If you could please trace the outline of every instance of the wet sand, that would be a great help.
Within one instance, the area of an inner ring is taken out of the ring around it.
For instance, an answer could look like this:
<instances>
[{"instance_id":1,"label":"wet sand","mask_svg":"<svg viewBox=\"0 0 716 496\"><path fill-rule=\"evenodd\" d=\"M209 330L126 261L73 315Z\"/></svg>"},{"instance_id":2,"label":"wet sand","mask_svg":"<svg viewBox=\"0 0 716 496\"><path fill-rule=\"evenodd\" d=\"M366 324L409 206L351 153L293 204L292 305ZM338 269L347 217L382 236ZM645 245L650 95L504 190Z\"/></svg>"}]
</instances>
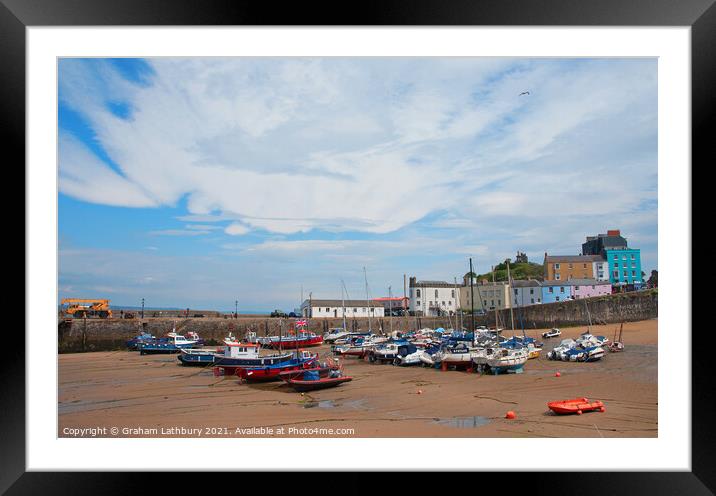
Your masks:
<instances>
[{"instance_id":1,"label":"wet sand","mask_svg":"<svg viewBox=\"0 0 716 496\"><path fill-rule=\"evenodd\" d=\"M242 384L234 377L215 377L211 368L181 367L175 355L146 355L127 351L66 354L59 355L59 437L198 437L255 437L647 437L657 437L657 319L624 324L625 352L607 353L601 361L590 363L553 362L545 356L562 339L578 336L586 327L562 329L562 337L547 339L541 356L526 363L523 373L496 376L418 367L376 365L354 358L345 358L345 374L354 377L352 382L333 388L301 395L280 381L255 384ZM604 401L607 411L563 416L551 414L546 402L583 396ZM606 336L611 340L618 325L592 326L592 334ZM313 348L322 358L330 354L330 345ZM516 420L504 419L507 410L516 412ZM529 330L527 334L537 338L543 330Z\"/></svg>"}]
</instances>

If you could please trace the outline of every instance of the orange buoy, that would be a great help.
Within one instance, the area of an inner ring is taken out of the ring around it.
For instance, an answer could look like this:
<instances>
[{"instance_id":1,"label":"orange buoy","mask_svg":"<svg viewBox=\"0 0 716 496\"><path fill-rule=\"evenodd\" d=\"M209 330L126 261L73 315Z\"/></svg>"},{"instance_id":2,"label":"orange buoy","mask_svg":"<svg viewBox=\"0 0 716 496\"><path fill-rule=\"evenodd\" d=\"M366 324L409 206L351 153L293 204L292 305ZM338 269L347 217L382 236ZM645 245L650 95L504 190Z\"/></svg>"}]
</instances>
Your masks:
<instances>
[{"instance_id":1,"label":"orange buoy","mask_svg":"<svg viewBox=\"0 0 716 496\"><path fill-rule=\"evenodd\" d=\"M418 389L420 390L417 390L417 394L420 394L418 395L422 394L422 390Z\"/></svg>"},{"instance_id":2,"label":"orange buoy","mask_svg":"<svg viewBox=\"0 0 716 496\"><path fill-rule=\"evenodd\" d=\"M561 373L560 372L556 372L555 377L561 377Z\"/></svg>"},{"instance_id":3,"label":"orange buoy","mask_svg":"<svg viewBox=\"0 0 716 496\"><path fill-rule=\"evenodd\" d=\"M506 414L505 418L508 419L515 419L516 417L516 415L514 411L508 411Z\"/></svg>"}]
</instances>

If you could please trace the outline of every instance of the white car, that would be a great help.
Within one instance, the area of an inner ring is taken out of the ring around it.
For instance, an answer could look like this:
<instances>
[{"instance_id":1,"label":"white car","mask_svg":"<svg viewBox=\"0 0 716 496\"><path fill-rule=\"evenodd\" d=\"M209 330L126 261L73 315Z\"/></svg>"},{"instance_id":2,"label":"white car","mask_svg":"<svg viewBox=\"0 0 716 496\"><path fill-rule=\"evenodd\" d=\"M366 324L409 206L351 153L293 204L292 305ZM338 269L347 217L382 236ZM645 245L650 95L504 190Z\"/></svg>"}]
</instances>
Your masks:
<instances>
[{"instance_id":1,"label":"white car","mask_svg":"<svg viewBox=\"0 0 716 496\"><path fill-rule=\"evenodd\" d=\"M543 333L542 332L542 337L545 338L549 338L561 336L561 332L558 328L554 328L550 330Z\"/></svg>"}]
</instances>

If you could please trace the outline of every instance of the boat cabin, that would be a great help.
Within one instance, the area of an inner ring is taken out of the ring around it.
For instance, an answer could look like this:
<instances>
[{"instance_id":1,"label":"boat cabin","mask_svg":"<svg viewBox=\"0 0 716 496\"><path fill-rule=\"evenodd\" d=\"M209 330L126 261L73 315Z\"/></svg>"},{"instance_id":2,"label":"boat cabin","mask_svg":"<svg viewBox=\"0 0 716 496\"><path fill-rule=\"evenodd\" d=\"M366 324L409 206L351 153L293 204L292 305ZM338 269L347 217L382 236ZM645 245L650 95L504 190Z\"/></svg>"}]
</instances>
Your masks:
<instances>
[{"instance_id":1,"label":"boat cabin","mask_svg":"<svg viewBox=\"0 0 716 496\"><path fill-rule=\"evenodd\" d=\"M224 341L224 356L230 358L259 358L260 345L253 343L243 343L236 341Z\"/></svg>"}]
</instances>

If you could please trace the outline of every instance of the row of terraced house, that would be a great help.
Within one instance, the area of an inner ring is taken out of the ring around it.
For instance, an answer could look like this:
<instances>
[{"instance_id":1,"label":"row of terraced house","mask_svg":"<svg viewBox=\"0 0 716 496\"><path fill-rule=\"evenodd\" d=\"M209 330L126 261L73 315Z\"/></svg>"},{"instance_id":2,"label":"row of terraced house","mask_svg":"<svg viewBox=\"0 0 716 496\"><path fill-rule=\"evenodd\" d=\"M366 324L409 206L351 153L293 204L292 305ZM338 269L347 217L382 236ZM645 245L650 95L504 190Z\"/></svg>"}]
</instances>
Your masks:
<instances>
[{"instance_id":1,"label":"row of terraced house","mask_svg":"<svg viewBox=\"0 0 716 496\"><path fill-rule=\"evenodd\" d=\"M452 314L461 310L481 312L602 296L618 291L640 289L644 285L641 267L640 250L628 247L627 241L618 230L610 230L605 234L587 237L580 255L544 255L544 280L513 280L511 285L506 282L470 281L467 274L460 285L441 281L419 281L414 277L410 277L410 292L406 304L411 314L430 316Z\"/></svg>"}]
</instances>

